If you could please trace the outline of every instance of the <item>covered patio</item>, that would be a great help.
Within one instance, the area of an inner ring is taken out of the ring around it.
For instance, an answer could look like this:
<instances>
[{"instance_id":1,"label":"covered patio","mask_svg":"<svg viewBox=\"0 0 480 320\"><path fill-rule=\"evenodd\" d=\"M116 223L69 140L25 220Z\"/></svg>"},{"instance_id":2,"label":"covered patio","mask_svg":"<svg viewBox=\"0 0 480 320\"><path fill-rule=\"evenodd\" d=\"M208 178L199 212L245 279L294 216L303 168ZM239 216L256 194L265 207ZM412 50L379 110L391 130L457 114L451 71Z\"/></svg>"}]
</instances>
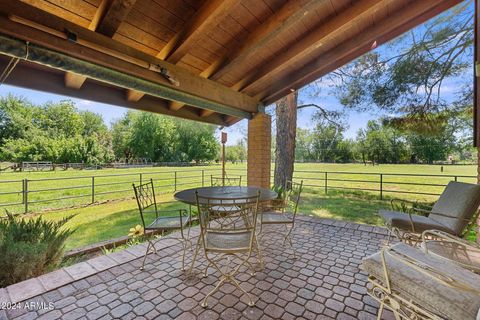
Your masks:
<instances>
[{"instance_id":1,"label":"covered patio","mask_svg":"<svg viewBox=\"0 0 480 320\"><path fill-rule=\"evenodd\" d=\"M223 126L231 126L243 119L248 119L248 186L271 188L271 117L265 113L265 107L345 64L461 2L457 0L288 0L215 0L207 1L115 0L45 1L2 1L0 8L0 69L4 71L0 79L2 83ZM254 307L248 307L242 294L227 284L214 294L208 308L201 308L200 301L213 287L217 277L188 276L180 271L179 245L174 240L159 242L157 255L150 253L145 271L139 270L146 245L140 245L73 265L0 290L0 301L33 303L31 308L0 310L0 319L242 319L375 319L379 304L367 295L367 274L359 269L362 258L377 251L386 243L387 233L385 228L299 216L294 236L298 259L292 259L291 252L278 245L280 234L265 238L261 244L266 264L254 277L241 273L242 283L257 301ZM480 98L477 94L474 108L477 113ZM206 260L200 257L200 266L206 267ZM392 317L387 311L382 317ZM198 228L192 233L198 237Z\"/></svg>"},{"instance_id":2,"label":"covered patio","mask_svg":"<svg viewBox=\"0 0 480 320\"><path fill-rule=\"evenodd\" d=\"M256 303L254 307L248 307L244 296L230 284L226 284L211 299L208 308L201 308L200 301L213 287L217 279L212 273L206 279L199 276L187 277L180 269L181 261L178 253L181 248L178 242L172 240L158 243L159 255L151 254L145 271L138 270L146 247L141 245L74 265L34 279L0 290L0 301L53 304L55 309L31 310L27 309L0 311L0 319L201 319L352 319L375 319L379 304L366 294L367 275L359 269L362 258L377 251L386 241L386 229L382 228L317 218L299 217L295 240L298 258L292 260L292 253L277 244L281 241L279 234L266 239L262 244L266 262L265 269L257 272L255 278L243 272L239 277L245 289L255 296ZM203 270L207 261L202 257L197 270ZM392 314L385 312L383 318L388 319ZM187 261L192 260L189 254Z\"/></svg>"},{"instance_id":3,"label":"covered patio","mask_svg":"<svg viewBox=\"0 0 480 320\"><path fill-rule=\"evenodd\" d=\"M261 1L221 0L204 1L88 0L69 2L52 0L40 1L2 1L0 12L0 69L5 70L0 81L7 84L120 106L225 126L230 126L243 119L249 119L248 132L248 185L269 188L271 164L271 118L263 111L270 104L461 2L460 0L425 0L421 1L393 0L332 1L328 0L296 1L268 0Z\"/></svg>"}]
</instances>

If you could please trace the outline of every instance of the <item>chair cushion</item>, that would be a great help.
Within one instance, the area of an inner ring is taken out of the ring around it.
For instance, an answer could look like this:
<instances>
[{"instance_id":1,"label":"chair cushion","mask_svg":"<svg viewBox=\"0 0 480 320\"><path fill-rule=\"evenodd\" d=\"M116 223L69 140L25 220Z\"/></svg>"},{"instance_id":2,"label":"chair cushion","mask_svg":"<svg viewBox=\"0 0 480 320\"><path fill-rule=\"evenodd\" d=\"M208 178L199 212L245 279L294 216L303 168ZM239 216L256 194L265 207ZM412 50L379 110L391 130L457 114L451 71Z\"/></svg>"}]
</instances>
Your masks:
<instances>
[{"instance_id":1,"label":"chair cushion","mask_svg":"<svg viewBox=\"0 0 480 320\"><path fill-rule=\"evenodd\" d=\"M293 218L289 216L289 213L266 212L260 214L261 215L262 223L267 224L282 224L293 223Z\"/></svg>"},{"instance_id":2,"label":"chair cushion","mask_svg":"<svg viewBox=\"0 0 480 320\"><path fill-rule=\"evenodd\" d=\"M480 185L458 182L450 181L447 186L434 206L429 217L439 223L453 230L455 235L460 235L463 230L474 215L480 204ZM438 213L442 215L434 214Z\"/></svg>"},{"instance_id":3,"label":"chair cushion","mask_svg":"<svg viewBox=\"0 0 480 320\"><path fill-rule=\"evenodd\" d=\"M443 318L458 320L476 319L476 316L480 308L480 295L474 292L449 286L429 276L418 271L412 267L397 260L386 254L385 258L389 275L392 290L396 292L404 298L410 299L423 308ZM432 255L428 255L421 251L403 243L399 243L393 246L395 251L419 261L423 264L427 265L459 282L469 285L475 289L480 291L480 276L473 273L447 260ZM361 268L375 278L386 285L380 252L376 253L363 260Z\"/></svg>"},{"instance_id":4,"label":"chair cushion","mask_svg":"<svg viewBox=\"0 0 480 320\"><path fill-rule=\"evenodd\" d=\"M407 213L392 211L384 210L380 210L379 214L384 220L386 225L392 227L396 227L402 230L406 230L411 231L411 225L409 216ZM412 220L415 228L415 232L420 233L426 230L435 229L447 232L452 234L453 231L440 223L428 217L412 214Z\"/></svg>"},{"instance_id":5,"label":"chair cushion","mask_svg":"<svg viewBox=\"0 0 480 320\"><path fill-rule=\"evenodd\" d=\"M480 249L476 249L472 247L466 246L458 243L438 240L427 240L421 244L422 249L428 248L427 253L437 255L443 257L472 270L478 273L480 272Z\"/></svg>"},{"instance_id":6,"label":"chair cushion","mask_svg":"<svg viewBox=\"0 0 480 320\"><path fill-rule=\"evenodd\" d=\"M250 231L245 231L237 232L207 231L205 236L206 246L206 251L226 252L235 251L242 252L250 250L250 241L253 233Z\"/></svg>"},{"instance_id":7,"label":"chair cushion","mask_svg":"<svg viewBox=\"0 0 480 320\"><path fill-rule=\"evenodd\" d=\"M181 221L180 221L180 217L178 216L173 216L169 217L159 217L154 220L151 224L146 227L146 229L179 229L186 226L189 222L190 218L189 216L183 216ZM183 227L181 223L181 222L183 223Z\"/></svg>"}]
</instances>

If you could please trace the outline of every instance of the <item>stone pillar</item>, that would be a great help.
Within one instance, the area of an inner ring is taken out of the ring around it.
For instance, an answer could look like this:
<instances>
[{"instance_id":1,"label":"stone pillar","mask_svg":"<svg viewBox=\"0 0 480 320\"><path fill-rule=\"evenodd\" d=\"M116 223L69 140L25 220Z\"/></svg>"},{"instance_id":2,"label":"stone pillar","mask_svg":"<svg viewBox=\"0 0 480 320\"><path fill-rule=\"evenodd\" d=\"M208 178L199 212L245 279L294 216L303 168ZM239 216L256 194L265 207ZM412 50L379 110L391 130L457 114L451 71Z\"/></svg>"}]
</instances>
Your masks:
<instances>
[{"instance_id":1,"label":"stone pillar","mask_svg":"<svg viewBox=\"0 0 480 320\"><path fill-rule=\"evenodd\" d=\"M253 186L265 188L270 188L271 164L271 116L263 113L258 113L249 121L248 128L248 151L247 176L248 186Z\"/></svg>"}]
</instances>

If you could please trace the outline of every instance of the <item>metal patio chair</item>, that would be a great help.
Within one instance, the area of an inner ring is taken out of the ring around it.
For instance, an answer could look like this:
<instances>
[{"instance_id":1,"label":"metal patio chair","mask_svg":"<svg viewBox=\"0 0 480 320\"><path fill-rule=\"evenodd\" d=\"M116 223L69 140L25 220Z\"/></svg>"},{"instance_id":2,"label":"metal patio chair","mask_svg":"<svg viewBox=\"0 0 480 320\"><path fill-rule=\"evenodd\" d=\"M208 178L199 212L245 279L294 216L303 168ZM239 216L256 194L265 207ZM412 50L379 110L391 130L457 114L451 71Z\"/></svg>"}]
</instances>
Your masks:
<instances>
[{"instance_id":1,"label":"metal patio chair","mask_svg":"<svg viewBox=\"0 0 480 320\"><path fill-rule=\"evenodd\" d=\"M391 234L395 236L401 241L416 245L421 241L421 233L426 230L434 229L446 232L459 237L463 237L466 232L473 226L478 215L478 210L480 203L480 185L450 181L431 210L427 210L415 208L413 210L423 215L384 210L380 210L379 214L384 220L386 226L389 231L389 241Z\"/></svg>"},{"instance_id":2,"label":"metal patio chair","mask_svg":"<svg viewBox=\"0 0 480 320\"><path fill-rule=\"evenodd\" d=\"M466 269L468 269L480 275L480 245L473 243L438 230L427 230L422 233L422 240L421 247L425 253L434 255L451 261Z\"/></svg>"},{"instance_id":3,"label":"metal patio chair","mask_svg":"<svg viewBox=\"0 0 480 320\"><path fill-rule=\"evenodd\" d=\"M211 186L241 186L242 176L228 177L229 176L221 177L211 175Z\"/></svg>"},{"instance_id":4,"label":"metal patio chair","mask_svg":"<svg viewBox=\"0 0 480 320\"><path fill-rule=\"evenodd\" d=\"M140 270L144 270L144 267L147 255L153 250L153 252L157 253L155 246L156 243L164 238L163 236L165 232L180 230L180 237L168 237L168 239L174 239L179 240L183 247L182 262L182 270L185 270L185 256L187 248L191 243L189 238L191 222L191 214L188 214L186 209L170 210L158 210L156 200L153 179L150 179L150 181L146 183L136 186L134 183L133 186L139 210L144 232L151 231L161 231L161 237L156 240L157 241L147 238L147 248ZM187 234L183 231L188 227Z\"/></svg>"},{"instance_id":5,"label":"metal patio chair","mask_svg":"<svg viewBox=\"0 0 480 320\"><path fill-rule=\"evenodd\" d=\"M403 243L397 243L365 258L362 262L361 267L369 276L368 294L380 303L377 319L381 319L384 308L388 308L394 313L395 319L432 319L469 320L480 319L480 276L452 262L436 256L427 254L421 250Z\"/></svg>"},{"instance_id":6,"label":"metal patio chair","mask_svg":"<svg viewBox=\"0 0 480 320\"><path fill-rule=\"evenodd\" d=\"M218 282L215 287L204 298L201 304L202 307L207 307L207 299L213 294L226 282L230 282L248 297L248 305L253 306L254 302L248 292L242 288L239 282L235 277L239 273L241 268L245 266L250 269L250 275L255 275L255 270L250 260L254 251L257 251L257 257L261 255L256 237L256 233L258 202L260 194L252 197L228 199L203 197L196 193L197 203L200 220L200 226L201 232L199 242L193 260L192 267L198 254L200 247L202 247L207 261L207 265L204 272L204 276L207 276L209 267L213 267L217 272L220 277ZM219 265L223 261L225 265Z\"/></svg>"},{"instance_id":7,"label":"metal patio chair","mask_svg":"<svg viewBox=\"0 0 480 320\"><path fill-rule=\"evenodd\" d=\"M283 225L285 228L285 233L283 237L283 244L288 243L292 249L295 257L297 256L293 247L292 236L292 232L295 226L295 222L297 214L301 193L303 189L303 179L299 184L291 181L287 181L284 190L285 196L281 204L264 207L266 211L259 213L260 221L260 228L259 233L261 239L266 234L278 232L275 230L264 230L264 226Z\"/></svg>"}]
</instances>

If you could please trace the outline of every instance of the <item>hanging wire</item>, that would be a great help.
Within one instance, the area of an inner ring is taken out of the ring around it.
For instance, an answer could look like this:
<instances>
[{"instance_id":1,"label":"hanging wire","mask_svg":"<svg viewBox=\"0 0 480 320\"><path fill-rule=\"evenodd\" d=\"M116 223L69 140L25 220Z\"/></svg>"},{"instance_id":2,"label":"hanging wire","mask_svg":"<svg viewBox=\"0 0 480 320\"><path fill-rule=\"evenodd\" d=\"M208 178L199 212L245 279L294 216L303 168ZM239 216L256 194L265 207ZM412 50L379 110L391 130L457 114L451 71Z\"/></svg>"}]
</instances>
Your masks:
<instances>
[{"instance_id":1,"label":"hanging wire","mask_svg":"<svg viewBox=\"0 0 480 320\"><path fill-rule=\"evenodd\" d=\"M12 57L9 62L5 69L3 71L0 76L0 87L5 82L8 77L17 65L21 58L16 57ZM26 45L26 47L24 60L27 60L29 56L29 43L27 40Z\"/></svg>"}]
</instances>

